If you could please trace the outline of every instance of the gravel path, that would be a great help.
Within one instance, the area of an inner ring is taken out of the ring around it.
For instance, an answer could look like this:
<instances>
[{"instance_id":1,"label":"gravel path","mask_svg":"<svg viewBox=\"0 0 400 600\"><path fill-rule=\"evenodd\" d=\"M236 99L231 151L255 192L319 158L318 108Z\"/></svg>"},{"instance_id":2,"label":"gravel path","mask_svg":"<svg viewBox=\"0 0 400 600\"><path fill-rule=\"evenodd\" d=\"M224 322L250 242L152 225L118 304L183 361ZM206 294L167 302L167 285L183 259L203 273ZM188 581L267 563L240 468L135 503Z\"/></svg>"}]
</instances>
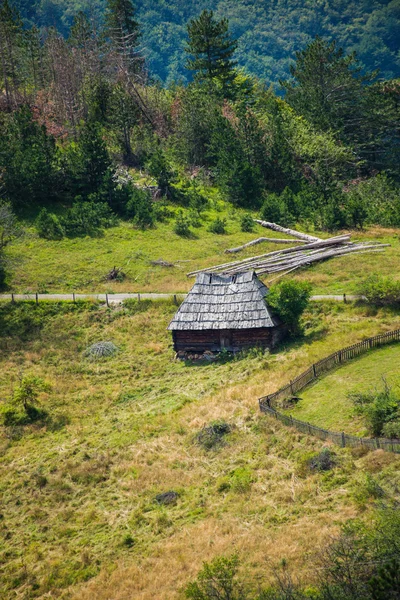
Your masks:
<instances>
[{"instance_id":1,"label":"gravel path","mask_svg":"<svg viewBox=\"0 0 400 600\"><path fill-rule=\"evenodd\" d=\"M155 300L164 299L169 299L173 297L182 298L186 297L186 293L167 294L165 293L123 293L107 294L103 293L83 294L74 294L71 293L67 294L0 294L0 301L24 301L32 300L43 301L70 301L92 299L111 304L122 304L125 299L151 299ZM342 294L338 295L313 295L310 300L317 301L331 300L336 301L353 301L362 297L358 295L351 295Z\"/></svg>"}]
</instances>

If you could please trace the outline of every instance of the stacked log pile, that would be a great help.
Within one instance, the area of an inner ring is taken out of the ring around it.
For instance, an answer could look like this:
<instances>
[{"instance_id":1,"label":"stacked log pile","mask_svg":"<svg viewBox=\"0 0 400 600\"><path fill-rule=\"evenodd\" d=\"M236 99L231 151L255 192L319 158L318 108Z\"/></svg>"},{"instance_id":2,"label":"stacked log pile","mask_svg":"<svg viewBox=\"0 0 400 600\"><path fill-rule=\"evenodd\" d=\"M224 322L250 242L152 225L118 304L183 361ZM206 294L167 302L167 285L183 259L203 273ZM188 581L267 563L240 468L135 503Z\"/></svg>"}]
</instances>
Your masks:
<instances>
[{"instance_id":1,"label":"stacked log pile","mask_svg":"<svg viewBox=\"0 0 400 600\"><path fill-rule=\"evenodd\" d=\"M233 275L244 271L251 270L255 271L257 275L277 273L285 274L321 261L350 254L358 254L368 252L382 252L387 245L377 242L352 242L349 234L329 238L324 240L295 231L283 228L276 224L256 221L264 226L301 239L302 245L266 253L239 261L221 264L204 269L188 273L189 278L203 272L221 273Z\"/></svg>"}]
</instances>

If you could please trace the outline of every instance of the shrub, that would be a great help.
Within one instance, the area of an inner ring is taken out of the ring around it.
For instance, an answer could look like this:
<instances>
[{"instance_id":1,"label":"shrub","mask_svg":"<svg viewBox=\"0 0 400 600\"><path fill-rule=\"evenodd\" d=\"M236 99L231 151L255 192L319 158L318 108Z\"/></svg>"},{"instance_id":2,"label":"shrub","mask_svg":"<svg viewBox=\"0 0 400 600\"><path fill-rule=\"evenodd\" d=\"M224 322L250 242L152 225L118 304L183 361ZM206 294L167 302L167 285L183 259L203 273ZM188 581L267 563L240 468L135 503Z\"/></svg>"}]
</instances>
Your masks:
<instances>
[{"instance_id":1,"label":"shrub","mask_svg":"<svg viewBox=\"0 0 400 600\"><path fill-rule=\"evenodd\" d=\"M394 420L384 424L382 428L382 433L384 437L392 439L400 439L400 416L399 414L399 418L395 419Z\"/></svg>"},{"instance_id":2,"label":"shrub","mask_svg":"<svg viewBox=\"0 0 400 600\"><path fill-rule=\"evenodd\" d=\"M311 291L311 285L307 282L285 281L273 286L270 291L267 297L267 302L293 335L300 333L300 318L307 307L310 299Z\"/></svg>"},{"instance_id":3,"label":"shrub","mask_svg":"<svg viewBox=\"0 0 400 600\"><path fill-rule=\"evenodd\" d=\"M218 557L209 563L205 562L195 581L188 584L185 590L185 597L191 600L214 600L218 599L225 600L245 600L248 594L244 595L243 587L237 576L239 567L239 560L237 554L230 557Z\"/></svg>"},{"instance_id":4,"label":"shrub","mask_svg":"<svg viewBox=\"0 0 400 600\"><path fill-rule=\"evenodd\" d=\"M64 229L56 215L48 212L46 208L43 208L39 214L36 220L35 225L39 237L51 240L58 240L64 238Z\"/></svg>"},{"instance_id":5,"label":"shrub","mask_svg":"<svg viewBox=\"0 0 400 600\"><path fill-rule=\"evenodd\" d=\"M41 392L47 392L51 389L50 385L41 378L30 375L23 376L19 384L15 389L9 406L6 406L3 410L3 422L5 426L18 426L30 424L47 418L49 414L44 410L39 408L39 399Z\"/></svg>"},{"instance_id":6,"label":"shrub","mask_svg":"<svg viewBox=\"0 0 400 600\"><path fill-rule=\"evenodd\" d=\"M241 221L241 231L246 232L251 232L254 230L254 226L255 224L252 215L248 213L247 213L242 216Z\"/></svg>"},{"instance_id":7,"label":"shrub","mask_svg":"<svg viewBox=\"0 0 400 600\"><path fill-rule=\"evenodd\" d=\"M389 434L388 437L398 437L394 434L399 431L400 411L400 399L387 384L384 380L384 388L380 391L376 391L348 394L355 405L356 412L366 417L370 430L374 436L381 436L385 430Z\"/></svg>"},{"instance_id":8,"label":"shrub","mask_svg":"<svg viewBox=\"0 0 400 600\"><path fill-rule=\"evenodd\" d=\"M245 493L249 491L251 487L253 480L253 476L251 470L245 467L239 467L233 472L230 479L231 481L231 488L234 492L239 493Z\"/></svg>"},{"instance_id":9,"label":"shrub","mask_svg":"<svg viewBox=\"0 0 400 600\"><path fill-rule=\"evenodd\" d=\"M197 228L201 227L201 223L202 225L200 214L195 210L190 210L189 217L191 226Z\"/></svg>"},{"instance_id":10,"label":"shrub","mask_svg":"<svg viewBox=\"0 0 400 600\"><path fill-rule=\"evenodd\" d=\"M368 303L377 307L382 307L386 306L396 308L400 307L400 282L395 280L391 277L386 277L375 274L363 281L359 287L358 292L363 296Z\"/></svg>"},{"instance_id":11,"label":"shrub","mask_svg":"<svg viewBox=\"0 0 400 600\"><path fill-rule=\"evenodd\" d=\"M73 206L67 212L61 220L61 224L63 227L67 236L71 237L89 235L98 235L103 228L108 228L116 225L116 218L107 203L83 202L75 202Z\"/></svg>"},{"instance_id":12,"label":"shrub","mask_svg":"<svg viewBox=\"0 0 400 600\"><path fill-rule=\"evenodd\" d=\"M331 200L325 204L321 210L321 225L322 229L329 231L334 231L346 227L347 223L347 216L345 208L343 206L343 198L342 200L338 197L331 198Z\"/></svg>"},{"instance_id":13,"label":"shrub","mask_svg":"<svg viewBox=\"0 0 400 600\"><path fill-rule=\"evenodd\" d=\"M179 212L175 222L174 231L178 236L189 238L193 236L193 233L190 228L190 220L184 217L182 212Z\"/></svg>"},{"instance_id":14,"label":"shrub","mask_svg":"<svg viewBox=\"0 0 400 600\"><path fill-rule=\"evenodd\" d=\"M260 215L262 219L271 222L276 223L280 225L285 226L289 225L293 220L283 199L275 194L268 194L262 206Z\"/></svg>"},{"instance_id":15,"label":"shrub","mask_svg":"<svg viewBox=\"0 0 400 600\"><path fill-rule=\"evenodd\" d=\"M210 224L209 231L216 234L225 234L227 233L226 228L226 220L218 217Z\"/></svg>"},{"instance_id":16,"label":"shrub","mask_svg":"<svg viewBox=\"0 0 400 600\"><path fill-rule=\"evenodd\" d=\"M160 494L156 495L155 500L157 504L164 505L176 505L180 494L174 491L167 491L169 492L164 492Z\"/></svg>"},{"instance_id":17,"label":"shrub","mask_svg":"<svg viewBox=\"0 0 400 600\"><path fill-rule=\"evenodd\" d=\"M123 539L122 541L122 545L128 548L132 548L133 547L135 543L135 539L129 534L126 534Z\"/></svg>"},{"instance_id":18,"label":"shrub","mask_svg":"<svg viewBox=\"0 0 400 600\"><path fill-rule=\"evenodd\" d=\"M323 450L315 455L308 459L308 466L310 470L315 471L327 471L333 468L336 464L335 455L329 448L324 448Z\"/></svg>"},{"instance_id":19,"label":"shrub","mask_svg":"<svg viewBox=\"0 0 400 600\"><path fill-rule=\"evenodd\" d=\"M347 197L347 205L351 211L352 207L356 207L364 213L364 219L368 219L369 223L379 224L388 227L393 226L397 227L400 223L400 192L394 181L384 174L379 174L350 187L346 193Z\"/></svg>"},{"instance_id":20,"label":"shrub","mask_svg":"<svg viewBox=\"0 0 400 600\"><path fill-rule=\"evenodd\" d=\"M230 425L224 421L216 421L207 426L203 427L203 429L196 435L196 439L197 443L203 447L204 449L209 450L222 446L224 443L224 437L230 433L231 429Z\"/></svg>"},{"instance_id":21,"label":"shrub","mask_svg":"<svg viewBox=\"0 0 400 600\"><path fill-rule=\"evenodd\" d=\"M128 217L132 218L134 222L139 228L144 229L154 226L155 218L156 218L151 196L147 191L133 186L130 198L127 203L126 208L126 213Z\"/></svg>"},{"instance_id":22,"label":"shrub","mask_svg":"<svg viewBox=\"0 0 400 600\"><path fill-rule=\"evenodd\" d=\"M189 207L200 215L208 206L209 204L207 199L204 195L200 193L196 184L193 184L191 188L190 188L188 192L189 198Z\"/></svg>"}]
</instances>

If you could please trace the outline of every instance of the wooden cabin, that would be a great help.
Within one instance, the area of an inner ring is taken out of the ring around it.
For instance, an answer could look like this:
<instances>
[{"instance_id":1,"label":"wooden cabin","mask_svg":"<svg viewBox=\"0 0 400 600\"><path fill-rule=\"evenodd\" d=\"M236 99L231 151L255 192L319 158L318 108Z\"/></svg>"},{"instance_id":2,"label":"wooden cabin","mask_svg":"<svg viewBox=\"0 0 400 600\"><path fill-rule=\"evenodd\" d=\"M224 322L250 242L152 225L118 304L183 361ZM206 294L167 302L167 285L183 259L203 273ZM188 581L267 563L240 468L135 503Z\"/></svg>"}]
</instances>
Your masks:
<instances>
[{"instance_id":1,"label":"wooden cabin","mask_svg":"<svg viewBox=\"0 0 400 600\"><path fill-rule=\"evenodd\" d=\"M175 315L168 328L172 332L175 352L201 353L207 351L218 352L224 349L233 352L254 346L273 349L286 333L286 328L271 312L266 302L268 289L258 278L254 272L250 271L232 275L204 273L199 274L193 287Z\"/></svg>"}]
</instances>

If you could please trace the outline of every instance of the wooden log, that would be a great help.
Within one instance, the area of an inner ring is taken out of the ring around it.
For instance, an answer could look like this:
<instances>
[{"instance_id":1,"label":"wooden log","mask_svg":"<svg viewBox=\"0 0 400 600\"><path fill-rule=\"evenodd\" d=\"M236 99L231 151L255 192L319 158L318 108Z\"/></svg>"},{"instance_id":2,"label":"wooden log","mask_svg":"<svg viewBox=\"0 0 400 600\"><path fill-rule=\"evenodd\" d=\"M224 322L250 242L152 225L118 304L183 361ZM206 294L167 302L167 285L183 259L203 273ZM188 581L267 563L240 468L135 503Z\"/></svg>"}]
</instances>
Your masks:
<instances>
[{"instance_id":1,"label":"wooden log","mask_svg":"<svg viewBox=\"0 0 400 600\"><path fill-rule=\"evenodd\" d=\"M260 243L266 242L280 244L291 244L295 243L294 240L277 238L270 238L260 237L245 244L241 246L234 248L225 250L225 253L237 253L247 248Z\"/></svg>"},{"instance_id":2,"label":"wooden log","mask_svg":"<svg viewBox=\"0 0 400 600\"><path fill-rule=\"evenodd\" d=\"M228 270L235 266L240 266L244 270L248 270L248 265L252 263L256 260L260 260L279 255L289 254L316 248L335 245L351 241L350 240L350 235L344 235L326 239L328 240L320 240L304 245L286 249L271 252L239 261L221 264L212 266L206 269L202 269L190 272L186 275L189 277L197 275L198 273L218 271L221 272L226 268Z\"/></svg>"},{"instance_id":3,"label":"wooden log","mask_svg":"<svg viewBox=\"0 0 400 600\"><path fill-rule=\"evenodd\" d=\"M254 219L254 221L262 226L281 233L307 241L307 242L320 241L320 238L299 232L298 231L283 227L277 224L261 220Z\"/></svg>"},{"instance_id":4,"label":"wooden log","mask_svg":"<svg viewBox=\"0 0 400 600\"><path fill-rule=\"evenodd\" d=\"M311 264L320 261L353 253L361 253L382 251L384 245L377 244L373 246L369 246L365 247L361 244L354 246L348 246L318 250L315 250L306 254L292 255L284 259L278 258L272 261L256 260L246 266L254 270L258 274L262 274L280 272L286 270L291 271ZM240 266L229 269L224 268L224 273L232 275L241 271Z\"/></svg>"}]
</instances>

